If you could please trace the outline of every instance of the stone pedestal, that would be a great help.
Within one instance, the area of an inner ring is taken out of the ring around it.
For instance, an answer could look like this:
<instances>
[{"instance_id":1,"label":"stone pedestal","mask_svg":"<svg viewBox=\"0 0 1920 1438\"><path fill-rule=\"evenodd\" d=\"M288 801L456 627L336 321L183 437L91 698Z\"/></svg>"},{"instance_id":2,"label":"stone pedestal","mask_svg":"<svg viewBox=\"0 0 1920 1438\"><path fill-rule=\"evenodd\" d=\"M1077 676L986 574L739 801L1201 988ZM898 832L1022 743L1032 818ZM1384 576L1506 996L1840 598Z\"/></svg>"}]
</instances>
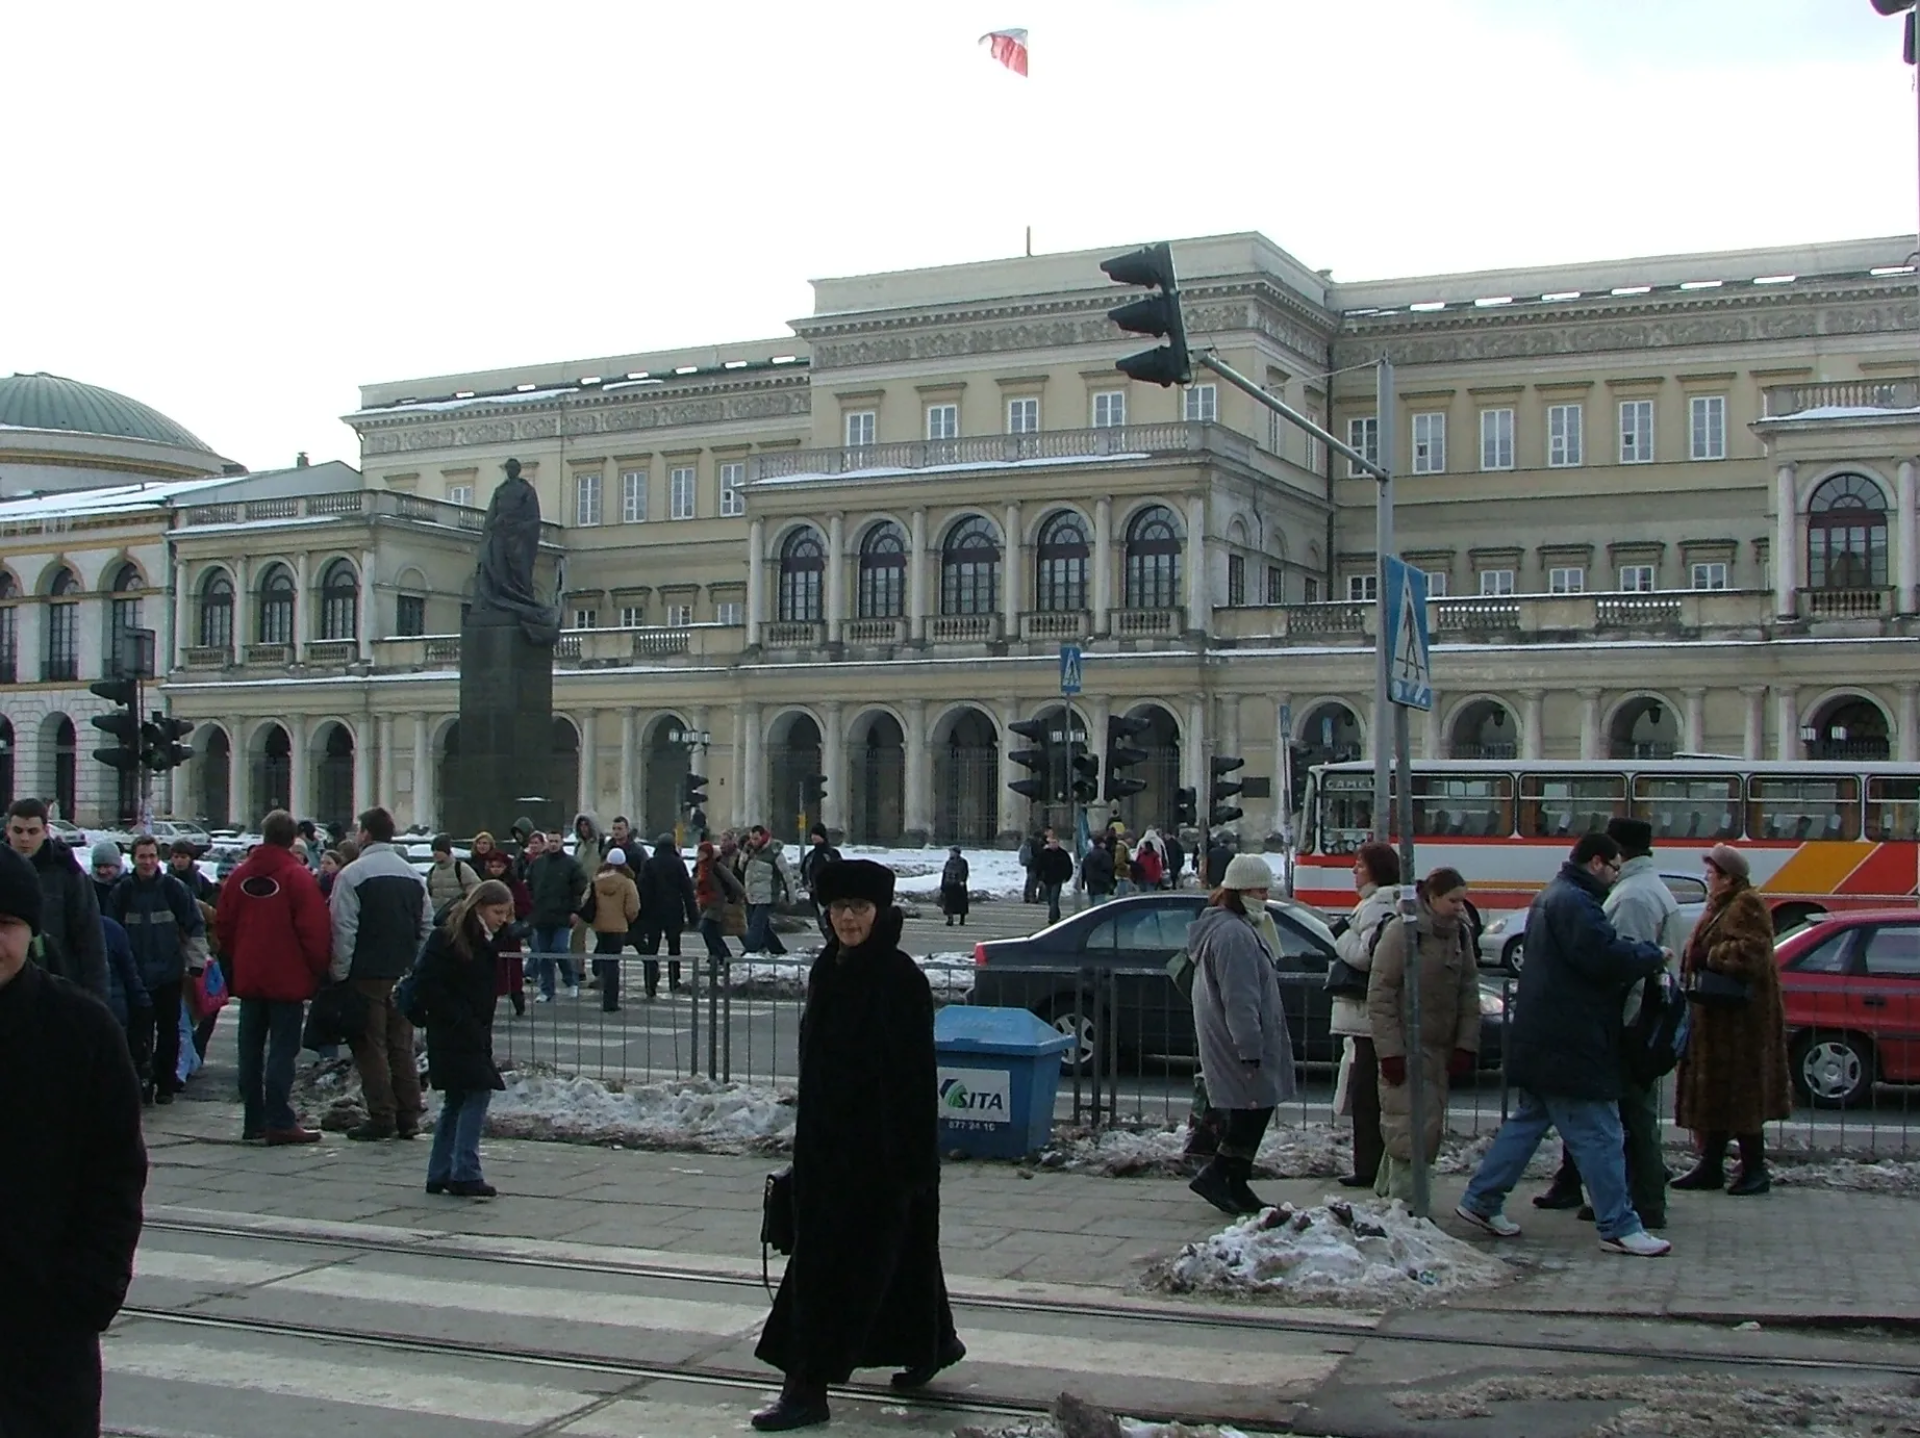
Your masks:
<instances>
[{"instance_id":1,"label":"stone pedestal","mask_svg":"<svg viewBox=\"0 0 1920 1438\"><path fill-rule=\"evenodd\" d=\"M462 841L485 829L504 842L514 820L523 814L543 828L559 828L574 796L561 792L553 744L553 650L529 642L513 617L476 608L463 624L461 638L459 723L456 749L449 762L450 779L440 818L442 828Z\"/></svg>"}]
</instances>

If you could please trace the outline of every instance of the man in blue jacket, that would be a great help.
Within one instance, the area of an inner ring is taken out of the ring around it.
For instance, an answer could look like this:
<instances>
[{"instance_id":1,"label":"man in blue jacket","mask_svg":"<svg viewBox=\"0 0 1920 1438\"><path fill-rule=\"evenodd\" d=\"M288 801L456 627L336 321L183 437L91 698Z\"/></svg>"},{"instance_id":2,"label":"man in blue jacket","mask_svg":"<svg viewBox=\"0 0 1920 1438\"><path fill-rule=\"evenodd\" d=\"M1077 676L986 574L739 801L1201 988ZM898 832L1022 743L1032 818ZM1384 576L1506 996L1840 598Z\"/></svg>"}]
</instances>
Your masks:
<instances>
[{"instance_id":1,"label":"man in blue jacket","mask_svg":"<svg viewBox=\"0 0 1920 1438\"><path fill-rule=\"evenodd\" d=\"M1622 938L1604 912L1603 901L1622 868L1622 852L1613 838L1597 833L1581 837L1557 876L1533 902L1527 921L1527 961L1518 985L1507 1072L1519 1095L1519 1107L1501 1128L1456 1211L1457 1216L1497 1238L1517 1237L1521 1229L1503 1214L1503 1204L1550 1127L1558 1129L1587 1183L1603 1250L1632 1256L1657 1257L1669 1253L1672 1245L1646 1232L1629 1199L1619 1112L1623 999L1628 986L1662 969L1670 954L1654 944Z\"/></svg>"},{"instance_id":2,"label":"man in blue jacket","mask_svg":"<svg viewBox=\"0 0 1920 1438\"><path fill-rule=\"evenodd\" d=\"M205 929L199 905L181 882L163 869L157 839L141 834L132 845L134 872L120 879L109 897L108 914L125 927L151 1008L130 1013L133 1021L152 1024L152 1074L146 1092L154 1103L168 1104L182 1086L179 1076L181 1014L184 990L189 974L204 971L207 961ZM137 1039L144 1047L144 1032Z\"/></svg>"}]
</instances>

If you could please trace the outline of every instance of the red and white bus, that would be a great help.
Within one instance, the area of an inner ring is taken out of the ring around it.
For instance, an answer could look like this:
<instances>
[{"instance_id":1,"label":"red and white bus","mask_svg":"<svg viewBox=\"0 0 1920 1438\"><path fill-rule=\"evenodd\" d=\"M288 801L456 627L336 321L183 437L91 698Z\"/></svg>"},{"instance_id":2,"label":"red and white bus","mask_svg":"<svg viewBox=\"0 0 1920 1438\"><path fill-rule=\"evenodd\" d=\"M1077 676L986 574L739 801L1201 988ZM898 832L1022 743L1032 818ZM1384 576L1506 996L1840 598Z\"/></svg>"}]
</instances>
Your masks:
<instances>
[{"instance_id":1,"label":"red and white bus","mask_svg":"<svg viewBox=\"0 0 1920 1438\"><path fill-rule=\"evenodd\" d=\"M1782 930L1814 912L1914 903L1920 890L1920 764L1815 761L1771 762L1691 757L1667 760L1573 761L1519 760L1415 761L1412 804L1416 867L1422 873L1446 864L1465 874L1483 914L1525 908L1552 877L1580 835L1604 829L1610 817L1630 815L1650 822L1661 869L1692 873L1713 843L1734 842L1748 855L1752 877ZM1303 833L1295 871L1296 896L1333 913L1352 906L1351 854L1373 835L1373 771L1369 761L1314 766L1302 803Z\"/></svg>"}]
</instances>

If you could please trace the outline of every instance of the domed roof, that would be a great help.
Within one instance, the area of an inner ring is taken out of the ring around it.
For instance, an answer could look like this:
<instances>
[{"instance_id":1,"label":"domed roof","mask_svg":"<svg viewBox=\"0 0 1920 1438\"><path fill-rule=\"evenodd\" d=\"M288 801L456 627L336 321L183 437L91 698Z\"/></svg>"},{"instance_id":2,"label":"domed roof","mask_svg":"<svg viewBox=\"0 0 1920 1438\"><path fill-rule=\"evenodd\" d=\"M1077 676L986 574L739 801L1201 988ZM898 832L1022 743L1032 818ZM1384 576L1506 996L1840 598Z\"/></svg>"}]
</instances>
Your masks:
<instances>
[{"instance_id":1,"label":"domed roof","mask_svg":"<svg viewBox=\"0 0 1920 1438\"><path fill-rule=\"evenodd\" d=\"M0 378L0 425L5 425L136 439L210 453L208 445L182 426L149 406L112 391L42 372Z\"/></svg>"}]
</instances>

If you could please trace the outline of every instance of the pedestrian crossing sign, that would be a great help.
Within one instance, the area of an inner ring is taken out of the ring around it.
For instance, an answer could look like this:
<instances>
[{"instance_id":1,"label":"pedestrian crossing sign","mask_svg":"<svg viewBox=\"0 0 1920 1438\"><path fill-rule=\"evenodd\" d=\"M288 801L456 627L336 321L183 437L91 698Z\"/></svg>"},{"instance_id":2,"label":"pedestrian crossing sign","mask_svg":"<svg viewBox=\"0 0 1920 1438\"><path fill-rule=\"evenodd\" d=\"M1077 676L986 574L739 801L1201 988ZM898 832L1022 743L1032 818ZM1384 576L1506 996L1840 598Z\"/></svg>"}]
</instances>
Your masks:
<instances>
[{"instance_id":1,"label":"pedestrian crossing sign","mask_svg":"<svg viewBox=\"0 0 1920 1438\"><path fill-rule=\"evenodd\" d=\"M1392 556L1385 562L1383 632L1388 639L1388 696L1392 703L1420 710L1430 710L1434 701L1430 664L1426 573Z\"/></svg>"},{"instance_id":2,"label":"pedestrian crossing sign","mask_svg":"<svg viewBox=\"0 0 1920 1438\"><path fill-rule=\"evenodd\" d=\"M1082 652L1079 646L1068 644L1060 646L1060 690L1063 696L1076 696L1082 692Z\"/></svg>"}]
</instances>

